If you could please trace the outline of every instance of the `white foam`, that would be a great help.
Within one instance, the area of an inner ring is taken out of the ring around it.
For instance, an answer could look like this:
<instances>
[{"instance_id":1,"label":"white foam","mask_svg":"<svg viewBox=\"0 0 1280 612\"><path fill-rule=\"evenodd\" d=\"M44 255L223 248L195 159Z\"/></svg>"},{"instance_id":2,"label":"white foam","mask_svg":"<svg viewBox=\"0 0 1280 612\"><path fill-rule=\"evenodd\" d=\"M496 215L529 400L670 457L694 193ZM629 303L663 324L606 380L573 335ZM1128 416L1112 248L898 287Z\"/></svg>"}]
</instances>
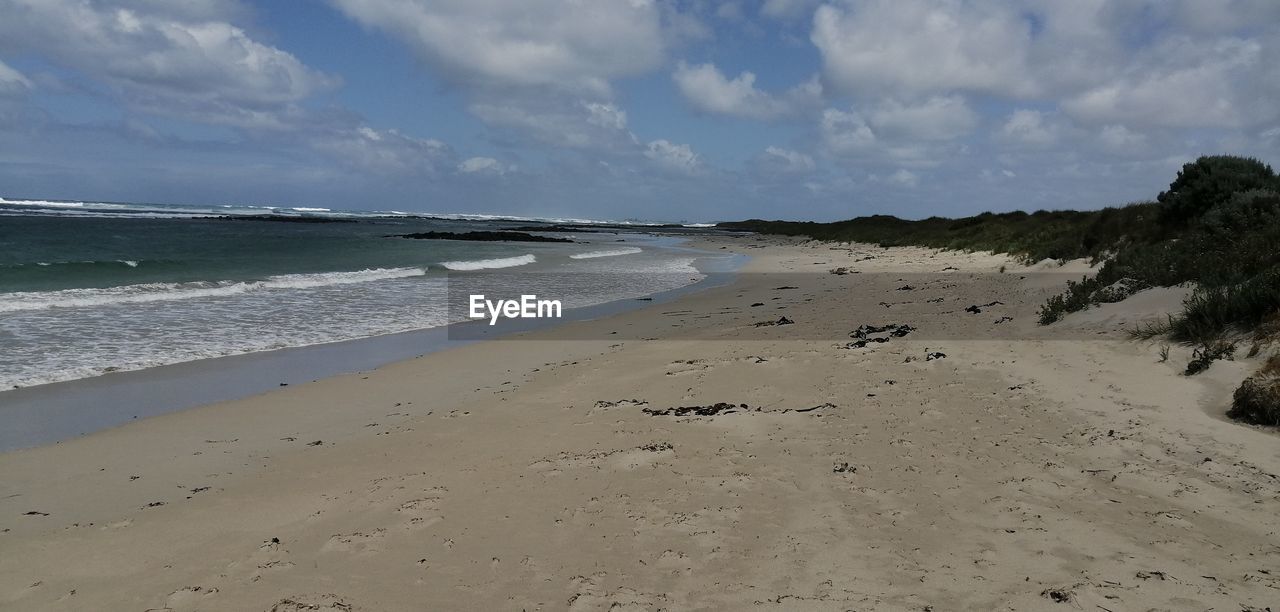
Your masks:
<instances>
[{"instance_id":1,"label":"white foam","mask_svg":"<svg viewBox=\"0 0 1280 612\"><path fill-rule=\"evenodd\" d=\"M521 266L531 264L536 262L536 258L532 253L513 257L465 261L454 261L442 262L440 265L450 270L459 271L466 271L486 269L497 269Z\"/></svg>"},{"instance_id":2,"label":"white foam","mask_svg":"<svg viewBox=\"0 0 1280 612\"><path fill-rule=\"evenodd\" d=\"M587 259L635 254L643 252L641 248L635 247L624 247L620 248L575 254L568 256L572 259Z\"/></svg>"},{"instance_id":3,"label":"white foam","mask_svg":"<svg viewBox=\"0 0 1280 612\"><path fill-rule=\"evenodd\" d=\"M331 209L327 208L309 207L294 207L290 210L301 212L331 212Z\"/></svg>"},{"instance_id":4,"label":"white foam","mask_svg":"<svg viewBox=\"0 0 1280 612\"><path fill-rule=\"evenodd\" d=\"M424 268L378 268L358 271L279 275L258 281L230 281L175 283L150 283L103 288L84 288L37 292L0 293L0 313L58 308L68 308L178 300L225 296L265 290L300 289L425 275Z\"/></svg>"}]
</instances>

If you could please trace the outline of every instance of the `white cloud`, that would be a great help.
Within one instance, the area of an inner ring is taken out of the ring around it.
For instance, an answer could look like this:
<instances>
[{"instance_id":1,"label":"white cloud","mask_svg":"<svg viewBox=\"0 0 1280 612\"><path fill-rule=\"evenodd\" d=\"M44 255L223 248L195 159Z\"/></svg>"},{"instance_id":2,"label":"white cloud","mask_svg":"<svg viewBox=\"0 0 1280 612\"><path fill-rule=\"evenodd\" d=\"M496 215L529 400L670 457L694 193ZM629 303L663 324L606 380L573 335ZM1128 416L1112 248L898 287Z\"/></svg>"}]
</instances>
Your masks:
<instances>
[{"instance_id":1,"label":"white cloud","mask_svg":"<svg viewBox=\"0 0 1280 612\"><path fill-rule=\"evenodd\" d=\"M920 178L917 174L905 169L899 169L887 176L872 175L868 178L875 182L879 182L909 188L914 188L918 186Z\"/></svg>"},{"instance_id":2,"label":"white cloud","mask_svg":"<svg viewBox=\"0 0 1280 612\"><path fill-rule=\"evenodd\" d=\"M755 119L774 119L813 106L820 101L822 91L820 83L815 79L800 85L780 96L772 95L755 87L756 75L746 70L730 80L713 64L689 65L681 60L673 74L673 78L685 98L696 108L705 112Z\"/></svg>"},{"instance_id":3,"label":"white cloud","mask_svg":"<svg viewBox=\"0 0 1280 612\"><path fill-rule=\"evenodd\" d=\"M503 175L512 169L496 159L489 157L471 157L459 163L457 169L460 173L467 174L490 174Z\"/></svg>"},{"instance_id":4,"label":"white cloud","mask_svg":"<svg viewBox=\"0 0 1280 612\"><path fill-rule=\"evenodd\" d=\"M0 61L0 95L20 93L33 88L31 81L21 73Z\"/></svg>"},{"instance_id":5,"label":"white cloud","mask_svg":"<svg viewBox=\"0 0 1280 612\"><path fill-rule=\"evenodd\" d=\"M906 104L891 99L870 113L870 124L877 134L889 138L901 138L907 140L942 141L955 139L972 131L978 123L978 118L961 96L937 96L916 104Z\"/></svg>"},{"instance_id":6,"label":"white cloud","mask_svg":"<svg viewBox=\"0 0 1280 612\"><path fill-rule=\"evenodd\" d=\"M613 104L598 102L564 102L557 98L524 98L505 101L477 102L468 107L470 112L491 126L504 130L510 134L536 143L570 149L593 150L620 150L636 146L636 139L627 129L626 113Z\"/></svg>"},{"instance_id":7,"label":"white cloud","mask_svg":"<svg viewBox=\"0 0 1280 612\"><path fill-rule=\"evenodd\" d=\"M773 146L767 146L763 153L756 158L755 163L756 171L773 175L800 175L812 173L818 167L812 156L794 150Z\"/></svg>"},{"instance_id":8,"label":"white cloud","mask_svg":"<svg viewBox=\"0 0 1280 612\"><path fill-rule=\"evenodd\" d=\"M1025 109L1020 109L1013 112L997 132L997 136L1007 142L1033 146L1046 146L1054 144L1058 139L1058 128L1046 121L1044 114L1038 111Z\"/></svg>"},{"instance_id":9,"label":"white cloud","mask_svg":"<svg viewBox=\"0 0 1280 612\"><path fill-rule=\"evenodd\" d=\"M766 0L761 4L760 13L765 16L780 19L795 19L809 15L814 8L819 4L822 0Z\"/></svg>"},{"instance_id":10,"label":"white cloud","mask_svg":"<svg viewBox=\"0 0 1280 612\"><path fill-rule=\"evenodd\" d=\"M240 125L272 124L273 112L338 83L338 79L309 68L290 53L254 40L243 29L217 19L212 9L197 2L187 10L165 9L166 3L134 2L133 9L75 0L0 0L0 14L22 17L0 19L0 38L7 47L40 54L53 62L101 80L130 106L149 112L193 118L207 122Z\"/></svg>"},{"instance_id":11,"label":"white cloud","mask_svg":"<svg viewBox=\"0 0 1280 612\"><path fill-rule=\"evenodd\" d=\"M410 137L395 130L378 130L365 125L352 128L338 128L301 134L304 141L313 149L329 155L345 165L380 174L434 174L442 168L452 164L455 155L449 146L439 140Z\"/></svg>"},{"instance_id":12,"label":"white cloud","mask_svg":"<svg viewBox=\"0 0 1280 612\"><path fill-rule=\"evenodd\" d=\"M661 11L654 1L642 0L617 1L525 0L515 5L507 0L331 0L341 11L365 26L384 30L410 46L423 59L452 81L482 87L541 86L607 96L611 78L642 73L658 66L663 59L665 43L661 25Z\"/></svg>"},{"instance_id":13,"label":"white cloud","mask_svg":"<svg viewBox=\"0 0 1280 612\"><path fill-rule=\"evenodd\" d=\"M1031 26L1016 13L991 2L964 2L957 0L869 0L824 5L816 11L811 39L822 55L826 78L842 93L853 95L886 92L890 94L908 95L959 90L1018 96L1031 95L1036 89L1028 80L1025 60L1031 41Z\"/></svg>"},{"instance_id":14,"label":"white cloud","mask_svg":"<svg viewBox=\"0 0 1280 612\"><path fill-rule=\"evenodd\" d=\"M1144 146L1146 142L1145 136L1134 132L1122 125L1107 125L1101 129L1098 136L1099 140L1106 148L1115 152L1132 152Z\"/></svg>"},{"instance_id":15,"label":"white cloud","mask_svg":"<svg viewBox=\"0 0 1280 612\"><path fill-rule=\"evenodd\" d=\"M820 126L823 143L830 152L837 154L845 154L868 151L877 144L876 136L864 119L858 114L854 112L846 112L835 109L825 109L822 115Z\"/></svg>"},{"instance_id":16,"label":"white cloud","mask_svg":"<svg viewBox=\"0 0 1280 612\"><path fill-rule=\"evenodd\" d=\"M1270 50L1260 41L1229 38L1205 44L1188 38L1178 38L1156 46L1145 53L1119 77L1070 97L1063 102L1063 108L1074 117L1092 123L1122 121L1130 124L1175 127L1242 127L1272 120L1280 115L1273 97L1263 100L1256 97L1280 95L1280 71L1269 63L1280 56L1274 46Z\"/></svg>"},{"instance_id":17,"label":"white cloud","mask_svg":"<svg viewBox=\"0 0 1280 612\"><path fill-rule=\"evenodd\" d=\"M675 144L662 138L648 143L643 155L664 168L688 174L694 174L699 172L701 168L701 160L688 144Z\"/></svg>"}]
</instances>

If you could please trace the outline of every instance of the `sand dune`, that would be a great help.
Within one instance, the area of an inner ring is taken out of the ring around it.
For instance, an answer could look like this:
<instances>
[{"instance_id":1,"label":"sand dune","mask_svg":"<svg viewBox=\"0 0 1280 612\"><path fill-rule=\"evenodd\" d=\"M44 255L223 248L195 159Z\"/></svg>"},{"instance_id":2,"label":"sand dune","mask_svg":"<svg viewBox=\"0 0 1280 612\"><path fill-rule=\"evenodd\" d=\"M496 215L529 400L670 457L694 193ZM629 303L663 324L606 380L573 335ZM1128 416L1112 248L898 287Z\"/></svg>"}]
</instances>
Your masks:
<instances>
[{"instance_id":1,"label":"sand dune","mask_svg":"<svg viewBox=\"0 0 1280 612\"><path fill-rule=\"evenodd\" d=\"M57 445L0 455L0 608L28 610L566 610L1259 610L1280 600L1280 446L1272 433L1222 419L1230 388L1249 368L1224 361L1200 378L1181 377L1176 359L1159 363L1155 346L1127 341L1115 322L1137 320L1152 298L1040 329L1034 314L1046 291L1045 267L1025 268L1002 257L905 248L846 247L751 237L713 243L754 256L736 283L619 316L446 351L368 372L296 385L266 395L149 419ZM908 333L871 332L878 340L850 349L851 330L892 324L912 326Z\"/></svg>"}]
</instances>

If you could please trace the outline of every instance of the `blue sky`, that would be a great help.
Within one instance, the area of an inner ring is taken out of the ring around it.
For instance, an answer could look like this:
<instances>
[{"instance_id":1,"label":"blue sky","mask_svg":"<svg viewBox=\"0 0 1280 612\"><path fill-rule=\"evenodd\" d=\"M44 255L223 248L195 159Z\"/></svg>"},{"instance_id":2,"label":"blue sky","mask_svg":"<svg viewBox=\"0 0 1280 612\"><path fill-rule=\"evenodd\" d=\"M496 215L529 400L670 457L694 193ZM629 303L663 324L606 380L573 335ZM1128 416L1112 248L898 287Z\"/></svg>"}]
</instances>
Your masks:
<instances>
[{"instance_id":1,"label":"blue sky","mask_svg":"<svg viewBox=\"0 0 1280 612\"><path fill-rule=\"evenodd\" d=\"M1280 3L1269 0L520 0L334 0L295 2L221 0L0 0L0 197L220 203L702 221L755 217L826 220L878 213L915 217L1038 208L1092 208L1154 197L1181 164L1201 154L1228 152L1280 160Z\"/></svg>"}]
</instances>

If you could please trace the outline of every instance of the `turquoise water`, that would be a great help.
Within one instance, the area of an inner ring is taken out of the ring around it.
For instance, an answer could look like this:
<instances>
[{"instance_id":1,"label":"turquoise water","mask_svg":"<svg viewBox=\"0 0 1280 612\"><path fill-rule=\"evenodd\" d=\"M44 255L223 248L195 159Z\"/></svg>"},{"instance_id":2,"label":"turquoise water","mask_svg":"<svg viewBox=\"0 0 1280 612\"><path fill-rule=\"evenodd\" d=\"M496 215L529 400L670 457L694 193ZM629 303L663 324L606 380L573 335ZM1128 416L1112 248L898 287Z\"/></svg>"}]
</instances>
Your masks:
<instances>
[{"instance_id":1,"label":"turquoise water","mask_svg":"<svg viewBox=\"0 0 1280 612\"><path fill-rule=\"evenodd\" d=\"M289 210L287 215L318 214L357 220L343 223L300 223L207 218L212 214L264 213L262 209L206 209L119 204L25 203L0 202L0 390L212 357L337 341L444 325L460 319L446 304L449 282L501 273L506 278L522 278L544 295L567 296L566 307L584 306L671 289L699 280L690 252L669 247L676 241L639 233L606 231L565 235L579 243L493 243L402 239L387 234L500 228L528 224L522 221L462 219L382 218L375 214Z\"/></svg>"}]
</instances>

